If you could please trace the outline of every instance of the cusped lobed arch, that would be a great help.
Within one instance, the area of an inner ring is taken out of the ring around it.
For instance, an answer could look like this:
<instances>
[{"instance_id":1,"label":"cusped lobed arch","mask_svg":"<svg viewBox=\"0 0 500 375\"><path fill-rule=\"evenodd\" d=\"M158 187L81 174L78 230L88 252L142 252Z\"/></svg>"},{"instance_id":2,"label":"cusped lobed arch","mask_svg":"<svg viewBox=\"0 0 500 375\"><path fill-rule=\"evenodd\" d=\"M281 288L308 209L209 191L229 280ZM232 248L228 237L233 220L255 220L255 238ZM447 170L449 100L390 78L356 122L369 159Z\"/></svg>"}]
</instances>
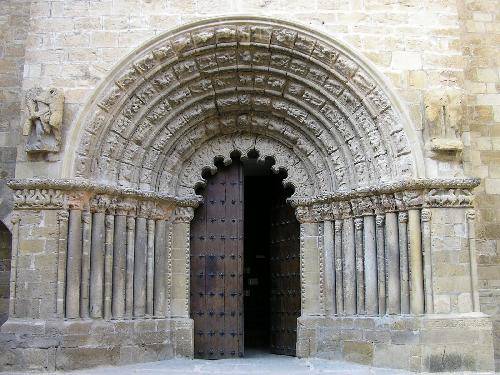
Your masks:
<instances>
[{"instance_id":1,"label":"cusped lobed arch","mask_svg":"<svg viewBox=\"0 0 500 375\"><path fill-rule=\"evenodd\" d=\"M137 50L120 63L100 86L87 105L73 130L72 143L76 153L66 156L64 169L65 177L79 177L109 184L145 190L166 192L180 196L193 195L195 185L203 182L202 171L207 168L213 169L215 158L228 159L235 150L244 156L256 151L260 158L272 158L275 170L285 169L287 173L286 184L293 185L297 198L367 187L404 178L423 177L423 161L419 141L401 105L384 80L372 65L357 55L343 43L296 24L254 17L229 17L195 23L168 32L152 40Z\"/></svg>"}]
</instances>

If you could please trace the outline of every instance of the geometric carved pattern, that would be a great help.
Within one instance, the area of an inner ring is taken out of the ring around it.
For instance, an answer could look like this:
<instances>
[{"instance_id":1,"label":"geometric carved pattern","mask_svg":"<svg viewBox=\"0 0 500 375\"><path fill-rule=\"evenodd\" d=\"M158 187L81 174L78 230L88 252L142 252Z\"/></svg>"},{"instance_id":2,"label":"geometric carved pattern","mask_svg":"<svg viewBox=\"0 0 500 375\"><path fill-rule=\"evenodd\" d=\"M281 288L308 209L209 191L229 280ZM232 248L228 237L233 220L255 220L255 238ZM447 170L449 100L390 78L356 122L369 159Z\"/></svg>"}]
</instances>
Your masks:
<instances>
[{"instance_id":1,"label":"geometric carved pattern","mask_svg":"<svg viewBox=\"0 0 500 375\"><path fill-rule=\"evenodd\" d=\"M202 180L200 168L213 168L213 158L219 156L227 159L232 151L258 150L260 157L274 157L276 168L285 168L289 174L286 182L295 186L295 197L304 197L326 192L344 191L403 178L418 177L416 165L398 110L391 103L384 91L358 61L333 42L301 27L259 19L229 19L204 21L188 28L165 34L136 52L134 61L115 70L110 81L101 89L83 121L72 177L83 177L105 183L145 190L162 191L178 195L192 195L194 184Z\"/></svg>"}]
</instances>

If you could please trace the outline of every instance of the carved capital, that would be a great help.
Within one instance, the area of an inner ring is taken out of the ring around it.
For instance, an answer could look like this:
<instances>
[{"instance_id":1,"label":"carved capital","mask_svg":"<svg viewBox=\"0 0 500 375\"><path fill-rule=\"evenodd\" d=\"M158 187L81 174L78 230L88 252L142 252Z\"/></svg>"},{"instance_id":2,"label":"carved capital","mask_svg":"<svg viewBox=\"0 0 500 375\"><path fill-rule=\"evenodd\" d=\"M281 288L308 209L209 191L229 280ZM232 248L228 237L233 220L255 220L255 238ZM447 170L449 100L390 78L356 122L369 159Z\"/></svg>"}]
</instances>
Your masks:
<instances>
[{"instance_id":1,"label":"carved capital","mask_svg":"<svg viewBox=\"0 0 500 375\"><path fill-rule=\"evenodd\" d=\"M425 208L421 210L421 221L424 222L428 222L432 219L431 218L432 215L430 210Z\"/></svg>"},{"instance_id":2,"label":"carved capital","mask_svg":"<svg viewBox=\"0 0 500 375\"><path fill-rule=\"evenodd\" d=\"M377 214L376 217L376 223L377 227L382 227L384 225L385 219L385 215L383 214Z\"/></svg>"},{"instance_id":3,"label":"carved capital","mask_svg":"<svg viewBox=\"0 0 500 375\"><path fill-rule=\"evenodd\" d=\"M57 217L58 222L60 223L66 221L68 221L69 217L69 212L65 210L63 211L59 211Z\"/></svg>"},{"instance_id":4,"label":"carved capital","mask_svg":"<svg viewBox=\"0 0 500 375\"><path fill-rule=\"evenodd\" d=\"M127 231L134 231L135 227L135 217L131 216L128 216L127 219Z\"/></svg>"},{"instance_id":5,"label":"carved capital","mask_svg":"<svg viewBox=\"0 0 500 375\"><path fill-rule=\"evenodd\" d=\"M399 212L398 216L400 224L401 223L407 223L408 221L408 213L406 212Z\"/></svg>"},{"instance_id":6,"label":"carved capital","mask_svg":"<svg viewBox=\"0 0 500 375\"><path fill-rule=\"evenodd\" d=\"M295 214L298 221L301 223L313 222L312 216L311 216L309 207L305 206L297 206L295 210Z\"/></svg>"},{"instance_id":7,"label":"carved capital","mask_svg":"<svg viewBox=\"0 0 500 375\"><path fill-rule=\"evenodd\" d=\"M334 228L336 233L338 233L342 231L343 223L343 221L341 220L335 220Z\"/></svg>"},{"instance_id":8,"label":"carved capital","mask_svg":"<svg viewBox=\"0 0 500 375\"><path fill-rule=\"evenodd\" d=\"M11 220L10 218L12 224L15 225L19 223L21 219L21 215L19 213L15 212L13 212L11 216Z\"/></svg>"},{"instance_id":9,"label":"carved capital","mask_svg":"<svg viewBox=\"0 0 500 375\"><path fill-rule=\"evenodd\" d=\"M194 216L194 208L192 207L177 207L174 212L174 220L172 220L176 223L190 223Z\"/></svg>"},{"instance_id":10,"label":"carved capital","mask_svg":"<svg viewBox=\"0 0 500 375\"><path fill-rule=\"evenodd\" d=\"M361 231L363 228L363 218L359 218L359 217L354 219L355 230L357 231Z\"/></svg>"},{"instance_id":11,"label":"carved capital","mask_svg":"<svg viewBox=\"0 0 500 375\"><path fill-rule=\"evenodd\" d=\"M90 224L91 222L91 213L89 211L85 210L83 211L82 212L82 222L86 224Z\"/></svg>"},{"instance_id":12,"label":"carved capital","mask_svg":"<svg viewBox=\"0 0 500 375\"><path fill-rule=\"evenodd\" d=\"M471 209L473 210L467 210L466 213L466 219L469 221L474 221L476 218L476 214L475 210Z\"/></svg>"}]
</instances>

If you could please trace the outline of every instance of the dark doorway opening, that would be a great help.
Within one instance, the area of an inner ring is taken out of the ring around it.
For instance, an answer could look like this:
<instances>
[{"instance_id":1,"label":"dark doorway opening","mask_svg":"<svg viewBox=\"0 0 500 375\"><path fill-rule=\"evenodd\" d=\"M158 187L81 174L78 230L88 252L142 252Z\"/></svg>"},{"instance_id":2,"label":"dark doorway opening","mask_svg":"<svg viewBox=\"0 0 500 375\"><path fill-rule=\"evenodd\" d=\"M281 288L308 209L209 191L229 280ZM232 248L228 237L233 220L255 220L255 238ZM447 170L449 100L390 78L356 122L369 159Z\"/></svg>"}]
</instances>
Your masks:
<instances>
[{"instance_id":1,"label":"dark doorway opening","mask_svg":"<svg viewBox=\"0 0 500 375\"><path fill-rule=\"evenodd\" d=\"M293 194L293 188L284 188L282 182L286 175L284 171L272 173L272 160L260 161L250 153L248 158L235 157L229 167L217 163L218 171L216 175L203 174L208 184L196 192L204 196L204 202L195 212L195 216L191 224L191 316L194 320L195 340L195 357L213 359L237 357L256 350L278 354L295 355L297 319L300 313L299 236L299 225L294 214L294 210L285 200Z\"/></svg>"}]
</instances>

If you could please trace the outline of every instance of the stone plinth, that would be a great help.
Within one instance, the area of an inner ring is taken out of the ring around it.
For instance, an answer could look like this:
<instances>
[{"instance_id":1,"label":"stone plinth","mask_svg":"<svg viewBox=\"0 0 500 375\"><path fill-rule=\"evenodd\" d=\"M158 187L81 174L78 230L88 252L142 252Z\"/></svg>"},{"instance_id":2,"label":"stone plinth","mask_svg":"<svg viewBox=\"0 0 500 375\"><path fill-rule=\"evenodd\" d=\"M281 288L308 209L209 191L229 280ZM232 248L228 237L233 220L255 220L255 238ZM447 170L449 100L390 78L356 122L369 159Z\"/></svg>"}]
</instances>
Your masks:
<instances>
[{"instance_id":1,"label":"stone plinth","mask_svg":"<svg viewBox=\"0 0 500 375\"><path fill-rule=\"evenodd\" d=\"M106 365L117 365L162 360L178 356L193 357L193 325L191 319L145 319L108 321L88 319L68 320L36 320L10 319L1 327L0 344L0 368L4 370L35 370L40 371L69 370Z\"/></svg>"},{"instance_id":2,"label":"stone plinth","mask_svg":"<svg viewBox=\"0 0 500 375\"><path fill-rule=\"evenodd\" d=\"M299 318L298 327L297 356L302 357L317 357L349 361L379 367L387 367L419 371L439 372L446 371L494 371L492 326L490 318L481 313L469 313L467 314L433 314L417 316L391 315L376 317L315 317Z\"/></svg>"}]
</instances>

